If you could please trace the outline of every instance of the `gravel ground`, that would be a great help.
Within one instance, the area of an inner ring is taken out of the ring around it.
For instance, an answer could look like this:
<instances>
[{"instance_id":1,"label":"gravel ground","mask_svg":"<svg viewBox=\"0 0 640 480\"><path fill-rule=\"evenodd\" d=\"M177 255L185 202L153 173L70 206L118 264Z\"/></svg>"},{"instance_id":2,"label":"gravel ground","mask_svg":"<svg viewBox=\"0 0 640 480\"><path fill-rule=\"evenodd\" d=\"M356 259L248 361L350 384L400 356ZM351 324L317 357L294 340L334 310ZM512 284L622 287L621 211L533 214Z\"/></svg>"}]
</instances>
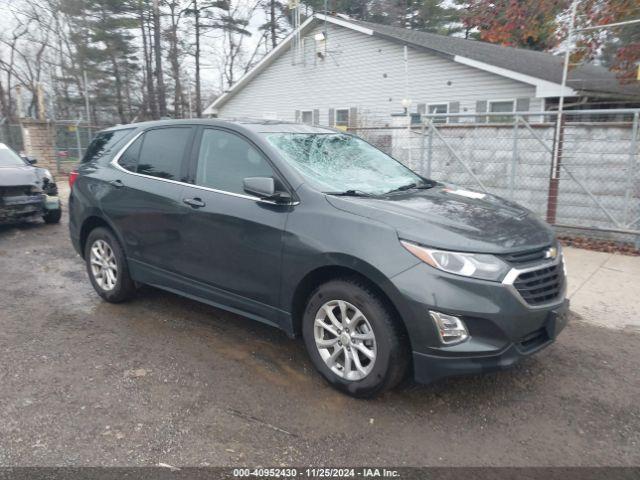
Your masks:
<instances>
[{"instance_id":1,"label":"gravel ground","mask_svg":"<svg viewBox=\"0 0 640 480\"><path fill-rule=\"evenodd\" d=\"M69 243L66 225L33 224L0 228L0 465L154 465L160 462L173 465L251 466L308 465L434 465L445 466L640 465L640 333L605 329L582 322L576 315L555 344L507 372L447 380L431 386L408 385L370 401L354 400L330 389L312 368L300 341L291 340L276 330L220 310L147 287L130 303L115 306L104 302L93 292L81 261Z\"/></svg>"}]
</instances>

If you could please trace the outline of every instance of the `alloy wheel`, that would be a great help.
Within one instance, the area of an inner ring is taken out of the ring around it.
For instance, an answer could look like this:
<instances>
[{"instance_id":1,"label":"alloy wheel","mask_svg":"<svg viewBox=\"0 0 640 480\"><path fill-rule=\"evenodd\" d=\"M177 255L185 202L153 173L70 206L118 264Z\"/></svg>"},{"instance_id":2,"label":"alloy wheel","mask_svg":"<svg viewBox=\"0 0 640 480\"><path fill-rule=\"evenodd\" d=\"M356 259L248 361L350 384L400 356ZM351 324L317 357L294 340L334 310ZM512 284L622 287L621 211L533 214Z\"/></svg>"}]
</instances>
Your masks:
<instances>
[{"instance_id":1,"label":"alloy wheel","mask_svg":"<svg viewBox=\"0 0 640 480\"><path fill-rule=\"evenodd\" d=\"M315 316L314 327L314 337L317 349L326 365L337 375L345 380L356 381L363 379L370 373L374 366L377 354L377 346L374 332L368 320L360 310L350 303L342 300L331 300L322 305Z\"/></svg>"},{"instance_id":2,"label":"alloy wheel","mask_svg":"<svg viewBox=\"0 0 640 480\"><path fill-rule=\"evenodd\" d=\"M100 288L106 291L112 290L116 287L118 269L117 264L113 250L107 242L101 239L97 239L91 246L90 255L90 260L91 270L93 277Z\"/></svg>"}]
</instances>

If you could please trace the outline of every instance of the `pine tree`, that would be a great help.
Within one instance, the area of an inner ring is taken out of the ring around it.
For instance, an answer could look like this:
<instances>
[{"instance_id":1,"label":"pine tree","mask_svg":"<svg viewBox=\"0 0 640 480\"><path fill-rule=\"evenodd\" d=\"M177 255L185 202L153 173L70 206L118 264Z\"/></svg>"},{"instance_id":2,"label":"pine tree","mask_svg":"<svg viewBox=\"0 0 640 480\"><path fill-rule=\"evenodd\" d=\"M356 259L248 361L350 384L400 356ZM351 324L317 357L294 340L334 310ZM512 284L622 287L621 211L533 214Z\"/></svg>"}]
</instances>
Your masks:
<instances>
[{"instance_id":1,"label":"pine tree","mask_svg":"<svg viewBox=\"0 0 640 480\"><path fill-rule=\"evenodd\" d=\"M115 105L118 120L122 123L130 121L132 100L129 85L131 79L135 78L138 70L138 60L135 55L136 49L133 43L134 38L133 31L137 26L133 7L130 2L118 0L67 0L62 2L61 8L69 15L71 32L70 37L77 53L76 69L87 76L92 87L92 95L98 105Z\"/></svg>"},{"instance_id":2,"label":"pine tree","mask_svg":"<svg viewBox=\"0 0 640 480\"><path fill-rule=\"evenodd\" d=\"M347 14L354 19L424 31L443 34L451 34L461 30L460 15L460 9L454 7L452 0L330 0L326 2L327 9L331 12ZM306 2L315 12L324 10L325 4L324 0L313 0Z\"/></svg>"}]
</instances>

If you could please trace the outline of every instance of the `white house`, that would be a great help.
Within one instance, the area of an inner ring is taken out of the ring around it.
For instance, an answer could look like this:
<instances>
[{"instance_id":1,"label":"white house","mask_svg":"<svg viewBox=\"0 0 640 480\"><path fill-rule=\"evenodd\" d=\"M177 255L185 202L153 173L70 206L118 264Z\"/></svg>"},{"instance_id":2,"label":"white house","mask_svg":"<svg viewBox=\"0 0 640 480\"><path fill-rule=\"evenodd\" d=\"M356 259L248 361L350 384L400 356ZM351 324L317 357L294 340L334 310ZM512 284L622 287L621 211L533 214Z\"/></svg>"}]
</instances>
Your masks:
<instances>
[{"instance_id":1,"label":"white house","mask_svg":"<svg viewBox=\"0 0 640 480\"><path fill-rule=\"evenodd\" d=\"M402 112L405 105L411 113L466 113L534 111L553 109L561 92L562 58L547 53L504 47L483 42L439 35L353 20L343 16L316 14L308 19L249 72L205 110L207 116L273 118L342 127L386 123L392 114ZM637 86L621 86L613 74L603 67L587 65L571 71L564 93L569 103L605 106L640 106L640 90ZM475 121L486 121L486 117L477 116Z\"/></svg>"}]
</instances>

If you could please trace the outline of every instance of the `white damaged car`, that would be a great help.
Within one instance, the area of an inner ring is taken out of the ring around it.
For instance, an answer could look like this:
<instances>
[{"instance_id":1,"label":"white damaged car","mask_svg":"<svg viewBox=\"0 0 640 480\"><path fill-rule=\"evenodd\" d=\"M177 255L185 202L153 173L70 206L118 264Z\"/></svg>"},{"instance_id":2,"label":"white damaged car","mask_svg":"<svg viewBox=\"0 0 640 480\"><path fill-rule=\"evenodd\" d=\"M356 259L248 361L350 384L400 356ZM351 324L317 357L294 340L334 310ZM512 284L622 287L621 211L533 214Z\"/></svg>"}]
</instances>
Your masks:
<instances>
[{"instance_id":1,"label":"white damaged car","mask_svg":"<svg viewBox=\"0 0 640 480\"><path fill-rule=\"evenodd\" d=\"M0 143L0 223L12 223L30 220L40 217L47 223L58 223L61 218L61 204L58 194L57 186L51 173L46 169L35 166L37 160L21 156L5 144Z\"/></svg>"}]
</instances>

